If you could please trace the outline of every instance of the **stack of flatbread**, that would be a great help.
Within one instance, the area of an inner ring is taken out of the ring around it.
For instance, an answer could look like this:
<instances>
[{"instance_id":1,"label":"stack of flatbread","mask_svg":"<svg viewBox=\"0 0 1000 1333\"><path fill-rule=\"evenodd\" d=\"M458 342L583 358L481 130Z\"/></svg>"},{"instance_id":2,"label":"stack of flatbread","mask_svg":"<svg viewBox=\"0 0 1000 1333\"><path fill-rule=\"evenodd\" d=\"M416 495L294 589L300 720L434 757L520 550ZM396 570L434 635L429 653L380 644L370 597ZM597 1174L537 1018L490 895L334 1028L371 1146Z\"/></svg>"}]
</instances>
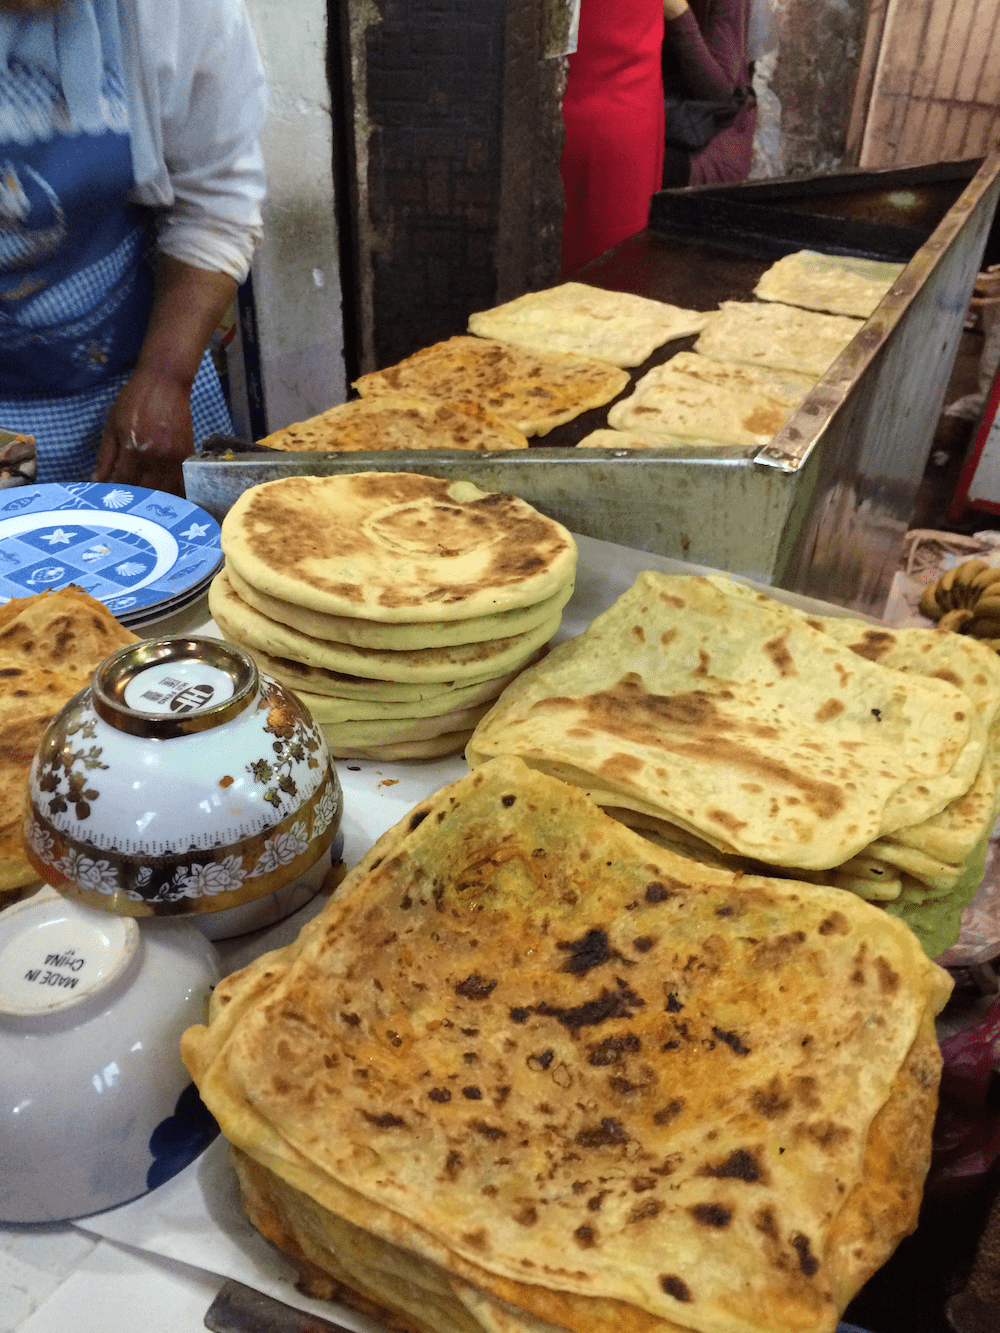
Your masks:
<instances>
[{"instance_id":1,"label":"stack of flatbread","mask_svg":"<svg viewBox=\"0 0 1000 1333\"><path fill-rule=\"evenodd\" d=\"M831 1333L850 1298L914 1226L928 1162L940 1066L933 1021L952 985L903 926L856 897L829 888L711 869L653 846L604 814L578 791L513 759L500 759L425 800L380 840L296 941L223 981L213 994L208 1025L188 1029L181 1049L202 1097L233 1145L246 1211L259 1230L293 1257L311 1293L346 1300L410 1333Z\"/></svg>"},{"instance_id":2,"label":"stack of flatbread","mask_svg":"<svg viewBox=\"0 0 1000 1333\"><path fill-rule=\"evenodd\" d=\"M447 403L465 402L479 405L527 436L542 436L584 412L612 401L629 382L628 372L600 359L560 352L531 350L493 339L459 335L425 348L394 366L362 376L353 385L365 399L391 394Z\"/></svg>"},{"instance_id":3,"label":"stack of flatbread","mask_svg":"<svg viewBox=\"0 0 1000 1333\"><path fill-rule=\"evenodd\" d=\"M615 816L677 850L715 864L767 869L852 890L907 921L933 958L956 941L963 907L982 879L988 836L997 815L1000 666L995 654L974 641L933 630L886 631L858 621L811 617L729 579L646 574L581 636L561 645L507 689L478 727L465 753L473 767L500 753L518 755L534 767L576 784Z\"/></svg>"},{"instance_id":4,"label":"stack of flatbread","mask_svg":"<svg viewBox=\"0 0 1000 1333\"><path fill-rule=\"evenodd\" d=\"M39 881L23 850L22 831L28 803L28 776L33 756L48 724L65 703L88 684L97 666L112 652L136 640L136 636L122 626L103 605L76 587L10 601L0 609L0 856L0 907L17 898L22 890Z\"/></svg>"},{"instance_id":5,"label":"stack of flatbread","mask_svg":"<svg viewBox=\"0 0 1000 1333\"><path fill-rule=\"evenodd\" d=\"M493 413L472 402L433 402L391 394L341 404L303 422L294 423L261 439L259 444L281 451L353 452L410 449L455 449L480 452L528 448L525 435Z\"/></svg>"},{"instance_id":6,"label":"stack of flatbread","mask_svg":"<svg viewBox=\"0 0 1000 1333\"><path fill-rule=\"evenodd\" d=\"M221 540L227 562L210 589L209 608L223 636L248 650L265 671L295 689L320 725L333 756L384 759L427 757L461 751L477 722L516 673L537 656L556 631L575 582L576 546L568 531L515 496L486 493L469 483L401 472L289 477L249 489L235 502L223 521Z\"/></svg>"}]
</instances>

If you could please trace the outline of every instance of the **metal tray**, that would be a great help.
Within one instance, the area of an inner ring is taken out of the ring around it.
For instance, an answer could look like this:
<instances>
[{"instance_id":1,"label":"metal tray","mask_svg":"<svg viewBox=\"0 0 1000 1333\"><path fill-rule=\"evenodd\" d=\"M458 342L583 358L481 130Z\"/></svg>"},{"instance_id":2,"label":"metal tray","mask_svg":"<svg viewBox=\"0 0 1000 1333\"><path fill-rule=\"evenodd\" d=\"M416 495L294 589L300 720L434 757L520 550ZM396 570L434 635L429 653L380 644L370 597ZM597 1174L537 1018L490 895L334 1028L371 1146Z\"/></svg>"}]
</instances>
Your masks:
<instances>
[{"instance_id":1,"label":"metal tray","mask_svg":"<svg viewBox=\"0 0 1000 1333\"><path fill-rule=\"evenodd\" d=\"M183 466L188 498L220 519L245 487L286 475L403 470L466 478L486 489L515 492L577 532L725 570L878 616L885 606L947 386L977 272L983 262L1000 188L1000 153L979 164L950 164L885 173L863 173L663 192L652 197L649 228L586 266L578 275L583 281L707 310L725 299L749 299L758 277L776 256L804 246L908 262L899 282L766 448L756 451L721 449L708 456L694 449L576 451L576 440L606 421L606 406L558 429L526 451L489 455L439 451L284 455L223 439ZM631 375L633 380L693 340L667 344Z\"/></svg>"}]
</instances>

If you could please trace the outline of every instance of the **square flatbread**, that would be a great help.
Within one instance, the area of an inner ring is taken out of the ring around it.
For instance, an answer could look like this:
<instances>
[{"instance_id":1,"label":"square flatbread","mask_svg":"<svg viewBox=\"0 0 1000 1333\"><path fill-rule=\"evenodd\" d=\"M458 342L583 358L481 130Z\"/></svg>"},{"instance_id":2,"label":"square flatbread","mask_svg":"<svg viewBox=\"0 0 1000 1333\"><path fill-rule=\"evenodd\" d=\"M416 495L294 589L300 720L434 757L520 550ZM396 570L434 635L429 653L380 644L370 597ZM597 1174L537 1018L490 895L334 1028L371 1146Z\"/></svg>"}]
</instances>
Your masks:
<instances>
[{"instance_id":1,"label":"square flatbread","mask_svg":"<svg viewBox=\"0 0 1000 1333\"><path fill-rule=\"evenodd\" d=\"M695 345L697 353L720 360L734 361L781 370L790 370L818 378L823 375L862 327L863 320L801 309L782 303L766 302L725 302L711 316Z\"/></svg>"},{"instance_id":2,"label":"square flatbread","mask_svg":"<svg viewBox=\"0 0 1000 1333\"><path fill-rule=\"evenodd\" d=\"M395 395L385 395L341 404L303 422L292 424L262 439L259 443L269 448L286 451L324 451L335 452L419 449L457 449L471 451L492 451L528 448L525 435L494 414L473 403L437 403Z\"/></svg>"},{"instance_id":3,"label":"square flatbread","mask_svg":"<svg viewBox=\"0 0 1000 1333\"><path fill-rule=\"evenodd\" d=\"M815 382L807 376L734 362L723 362L691 352L682 352L640 378L632 395L614 404L608 414L609 427L643 437L653 444L672 444L679 439L755 448L768 443Z\"/></svg>"},{"instance_id":4,"label":"square flatbread","mask_svg":"<svg viewBox=\"0 0 1000 1333\"><path fill-rule=\"evenodd\" d=\"M454 1279L473 1284L496 1317L473 1323L430 1316L405 1328L534 1332L551 1326L576 1333L832 1333L847 1301L914 1224L929 1153L940 1061L931 1021L952 987L906 928L850 894L708 868L654 847L605 816L580 792L504 758L428 797L381 839L294 943L255 961L215 989L208 1023L184 1033L182 1054L207 1106L231 1143L305 1198L250 1212L266 1233L321 1265L339 1253L337 1219L350 1223L398 1250L364 1286L377 1303L404 1309L430 1285L444 1298Z\"/></svg>"},{"instance_id":5,"label":"square flatbread","mask_svg":"<svg viewBox=\"0 0 1000 1333\"><path fill-rule=\"evenodd\" d=\"M802 250L782 257L764 272L753 292L760 299L825 312L868 319L903 271L904 264L844 256L827 255L811 250Z\"/></svg>"},{"instance_id":6,"label":"square flatbread","mask_svg":"<svg viewBox=\"0 0 1000 1333\"><path fill-rule=\"evenodd\" d=\"M394 393L447 402L473 402L485 408L528 436L541 436L586 411L609 402L628 385L628 372L595 359L562 353L529 351L503 342L471 336L457 336L430 346L388 369L364 375L353 384L364 398Z\"/></svg>"},{"instance_id":7,"label":"square flatbread","mask_svg":"<svg viewBox=\"0 0 1000 1333\"><path fill-rule=\"evenodd\" d=\"M662 344L700 332L708 315L626 292L611 291L577 282L568 282L556 287L526 294L493 309L470 315L469 332L535 350L579 354L627 368L642 364Z\"/></svg>"},{"instance_id":8,"label":"square flatbread","mask_svg":"<svg viewBox=\"0 0 1000 1333\"><path fill-rule=\"evenodd\" d=\"M581 635L560 645L511 684L479 726L466 753L472 767L500 754L516 754L534 767L581 786L601 804L626 807L667 820L725 851L800 872L838 867L881 837L936 815L973 785L987 747L982 720L968 694L948 681L890 669L858 655L774 599L722 577L671 576L649 570Z\"/></svg>"}]
</instances>

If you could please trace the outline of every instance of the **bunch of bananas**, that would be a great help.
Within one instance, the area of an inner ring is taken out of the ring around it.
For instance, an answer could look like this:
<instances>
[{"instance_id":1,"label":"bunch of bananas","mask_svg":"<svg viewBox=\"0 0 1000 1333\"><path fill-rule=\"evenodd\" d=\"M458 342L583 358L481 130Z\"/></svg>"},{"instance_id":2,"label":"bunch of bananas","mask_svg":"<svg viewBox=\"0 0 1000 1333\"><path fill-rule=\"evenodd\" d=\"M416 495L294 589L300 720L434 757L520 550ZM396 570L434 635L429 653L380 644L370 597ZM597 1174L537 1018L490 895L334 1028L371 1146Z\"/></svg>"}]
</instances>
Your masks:
<instances>
[{"instance_id":1,"label":"bunch of bananas","mask_svg":"<svg viewBox=\"0 0 1000 1333\"><path fill-rule=\"evenodd\" d=\"M970 559L949 570L938 580L925 589L919 603L920 613L937 622L937 628L973 636L1000 652L1000 570L979 559Z\"/></svg>"}]
</instances>

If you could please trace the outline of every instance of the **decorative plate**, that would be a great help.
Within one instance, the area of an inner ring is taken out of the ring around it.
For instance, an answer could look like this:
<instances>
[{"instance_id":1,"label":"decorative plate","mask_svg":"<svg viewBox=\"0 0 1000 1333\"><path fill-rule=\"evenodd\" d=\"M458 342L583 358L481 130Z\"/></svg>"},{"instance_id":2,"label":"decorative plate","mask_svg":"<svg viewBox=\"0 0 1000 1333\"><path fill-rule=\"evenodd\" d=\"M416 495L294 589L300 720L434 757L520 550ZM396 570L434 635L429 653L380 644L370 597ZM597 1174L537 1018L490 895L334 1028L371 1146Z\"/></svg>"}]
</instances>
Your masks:
<instances>
[{"instance_id":1,"label":"decorative plate","mask_svg":"<svg viewBox=\"0 0 1000 1333\"><path fill-rule=\"evenodd\" d=\"M17 488L8 498L0 495L0 602L74 584L134 625L157 615L163 604L178 604L206 583L222 563L219 525L211 515L181 497L140 487L97 483L54 483Z\"/></svg>"}]
</instances>

